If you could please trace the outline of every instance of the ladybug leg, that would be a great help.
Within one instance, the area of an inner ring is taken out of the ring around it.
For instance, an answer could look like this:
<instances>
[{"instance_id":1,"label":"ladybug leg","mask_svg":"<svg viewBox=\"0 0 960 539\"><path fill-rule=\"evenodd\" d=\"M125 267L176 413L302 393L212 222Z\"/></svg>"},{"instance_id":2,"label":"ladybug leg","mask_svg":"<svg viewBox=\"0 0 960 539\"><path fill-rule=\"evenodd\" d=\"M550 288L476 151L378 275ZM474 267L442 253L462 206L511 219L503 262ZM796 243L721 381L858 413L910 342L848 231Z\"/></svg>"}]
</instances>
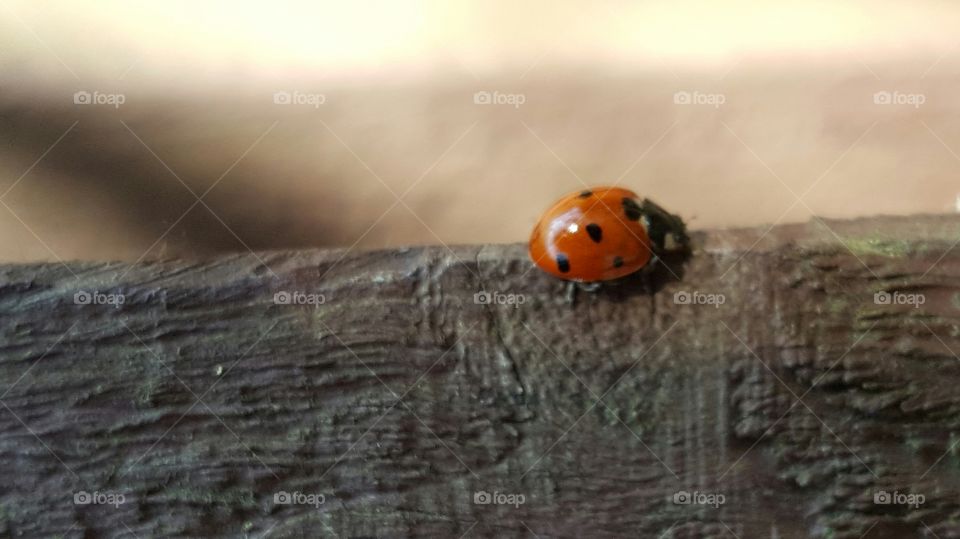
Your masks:
<instances>
[{"instance_id":1,"label":"ladybug leg","mask_svg":"<svg viewBox=\"0 0 960 539\"><path fill-rule=\"evenodd\" d=\"M654 272L658 264L662 263L659 257L653 252L649 261L641 270L640 274L646 278Z\"/></svg>"},{"instance_id":2,"label":"ladybug leg","mask_svg":"<svg viewBox=\"0 0 960 539\"><path fill-rule=\"evenodd\" d=\"M586 283L580 282L582 283L578 283L580 289L586 292L593 293L597 292L601 287L601 282L592 282Z\"/></svg>"},{"instance_id":3,"label":"ladybug leg","mask_svg":"<svg viewBox=\"0 0 960 539\"><path fill-rule=\"evenodd\" d=\"M590 293L596 293L601 288L602 282L587 282L567 281L565 299L568 304L575 305L578 291L582 291Z\"/></svg>"},{"instance_id":4,"label":"ladybug leg","mask_svg":"<svg viewBox=\"0 0 960 539\"><path fill-rule=\"evenodd\" d=\"M655 289L653 279L653 273L659 263L662 263L657 255L653 254L649 262L639 273L644 292L650 299L650 313L651 317L656 317Z\"/></svg>"},{"instance_id":5,"label":"ladybug leg","mask_svg":"<svg viewBox=\"0 0 960 539\"><path fill-rule=\"evenodd\" d=\"M575 305L577 287L575 281L568 281L566 284L566 288L565 299L566 303L572 306Z\"/></svg>"}]
</instances>

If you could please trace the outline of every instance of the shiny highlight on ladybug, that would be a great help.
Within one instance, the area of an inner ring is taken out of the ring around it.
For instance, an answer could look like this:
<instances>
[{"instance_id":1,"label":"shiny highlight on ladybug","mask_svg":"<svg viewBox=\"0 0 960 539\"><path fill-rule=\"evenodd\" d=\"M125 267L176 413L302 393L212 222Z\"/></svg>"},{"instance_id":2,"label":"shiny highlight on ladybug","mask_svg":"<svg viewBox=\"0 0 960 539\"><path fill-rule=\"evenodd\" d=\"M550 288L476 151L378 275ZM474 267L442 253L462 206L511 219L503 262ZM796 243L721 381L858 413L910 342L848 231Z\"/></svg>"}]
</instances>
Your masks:
<instances>
[{"instance_id":1,"label":"shiny highlight on ladybug","mask_svg":"<svg viewBox=\"0 0 960 539\"><path fill-rule=\"evenodd\" d=\"M558 201L541 216L530 237L529 254L534 263L544 271L559 278L575 282L592 283L617 279L642 270L648 270L665 254L683 252L689 250L689 239L683 221L648 199L641 199L632 190L616 187L597 187L569 194Z\"/></svg>"}]
</instances>

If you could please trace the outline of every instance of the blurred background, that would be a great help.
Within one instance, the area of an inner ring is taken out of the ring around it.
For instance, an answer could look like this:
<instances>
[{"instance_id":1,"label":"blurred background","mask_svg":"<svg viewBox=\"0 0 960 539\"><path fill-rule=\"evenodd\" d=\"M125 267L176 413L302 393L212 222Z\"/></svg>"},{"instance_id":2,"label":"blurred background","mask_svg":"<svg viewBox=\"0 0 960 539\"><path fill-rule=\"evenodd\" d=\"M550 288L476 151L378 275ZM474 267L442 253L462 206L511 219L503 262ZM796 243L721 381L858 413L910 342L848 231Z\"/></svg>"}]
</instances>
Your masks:
<instances>
[{"instance_id":1,"label":"blurred background","mask_svg":"<svg viewBox=\"0 0 960 539\"><path fill-rule=\"evenodd\" d=\"M0 261L206 257L222 252L328 246L368 249L415 244L525 241L538 214L560 195L589 185L618 184L648 196L689 220L696 229L804 221L814 214L826 217L956 212L960 190L960 5L947 1L670 2L616 1L591 3L548 1L185 2L0 0Z\"/></svg>"}]
</instances>

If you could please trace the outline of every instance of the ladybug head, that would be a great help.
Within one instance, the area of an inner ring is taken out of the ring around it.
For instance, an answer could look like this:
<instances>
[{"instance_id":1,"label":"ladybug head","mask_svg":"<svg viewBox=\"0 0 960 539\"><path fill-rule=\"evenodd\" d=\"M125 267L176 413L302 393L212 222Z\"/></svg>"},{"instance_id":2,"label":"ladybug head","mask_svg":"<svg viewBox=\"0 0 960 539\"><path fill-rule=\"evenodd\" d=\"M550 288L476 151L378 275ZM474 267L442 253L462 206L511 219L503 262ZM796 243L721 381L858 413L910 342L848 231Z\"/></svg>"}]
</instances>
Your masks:
<instances>
[{"instance_id":1,"label":"ladybug head","mask_svg":"<svg viewBox=\"0 0 960 539\"><path fill-rule=\"evenodd\" d=\"M687 253L690 249L690 239L684 223L681 218L668 212L649 199L644 199L641 204L641 218L647 230L655 251L659 253Z\"/></svg>"}]
</instances>

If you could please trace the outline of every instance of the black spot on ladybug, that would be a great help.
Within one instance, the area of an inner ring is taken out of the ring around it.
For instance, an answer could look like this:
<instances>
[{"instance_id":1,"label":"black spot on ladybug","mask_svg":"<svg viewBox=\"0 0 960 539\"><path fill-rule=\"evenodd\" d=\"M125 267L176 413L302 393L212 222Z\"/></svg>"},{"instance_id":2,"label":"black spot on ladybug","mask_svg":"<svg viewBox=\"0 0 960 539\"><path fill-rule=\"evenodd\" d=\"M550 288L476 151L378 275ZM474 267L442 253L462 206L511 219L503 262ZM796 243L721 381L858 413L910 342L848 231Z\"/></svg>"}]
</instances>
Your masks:
<instances>
[{"instance_id":1,"label":"black spot on ladybug","mask_svg":"<svg viewBox=\"0 0 960 539\"><path fill-rule=\"evenodd\" d=\"M568 257L564 254L557 254L556 259L557 265L560 272L565 273L569 272L570 266Z\"/></svg>"},{"instance_id":2,"label":"black spot on ladybug","mask_svg":"<svg viewBox=\"0 0 960 539\"><path fill-rule=\"evenodd\" d=\"M579 198L587 198L591 196L593 194L592 191L588 190L584 190L579 194Z\"/></svg>"},{"instance_id":3,"label":"black spot on ladybug","mask_svg":"<svg viewBox=\"0 0 960 539\"><path fill-rule=\"evenodd\" d=\"M590 223L585 228L590 238L596 243L600 243L602 239L602 228L598 225L594 223Z\"/></svg>"},{"instance_id":4,"label":"black spot on ladybug","mask_svg":"<svg viewBox=\"0 0 960 539\"><path fill-rule=\"evenodd\" d=\"M622 200L622 204L626 216L629 220L634 221L639 220L642 215L642 211L640 207L634 199L625 196Z\"/></svg>"},{"instance_id":5,"label":"black spot on ladybug","mask_svg":"<svg viewBox=\"0 0 960 539\"><path fill-rule=\"evenodd\" d=\"M623 266L623 261L622 257L618 256L616 256L613 260L613 267L615 268L619 268Z\"/></svg>"}]
</instances>

